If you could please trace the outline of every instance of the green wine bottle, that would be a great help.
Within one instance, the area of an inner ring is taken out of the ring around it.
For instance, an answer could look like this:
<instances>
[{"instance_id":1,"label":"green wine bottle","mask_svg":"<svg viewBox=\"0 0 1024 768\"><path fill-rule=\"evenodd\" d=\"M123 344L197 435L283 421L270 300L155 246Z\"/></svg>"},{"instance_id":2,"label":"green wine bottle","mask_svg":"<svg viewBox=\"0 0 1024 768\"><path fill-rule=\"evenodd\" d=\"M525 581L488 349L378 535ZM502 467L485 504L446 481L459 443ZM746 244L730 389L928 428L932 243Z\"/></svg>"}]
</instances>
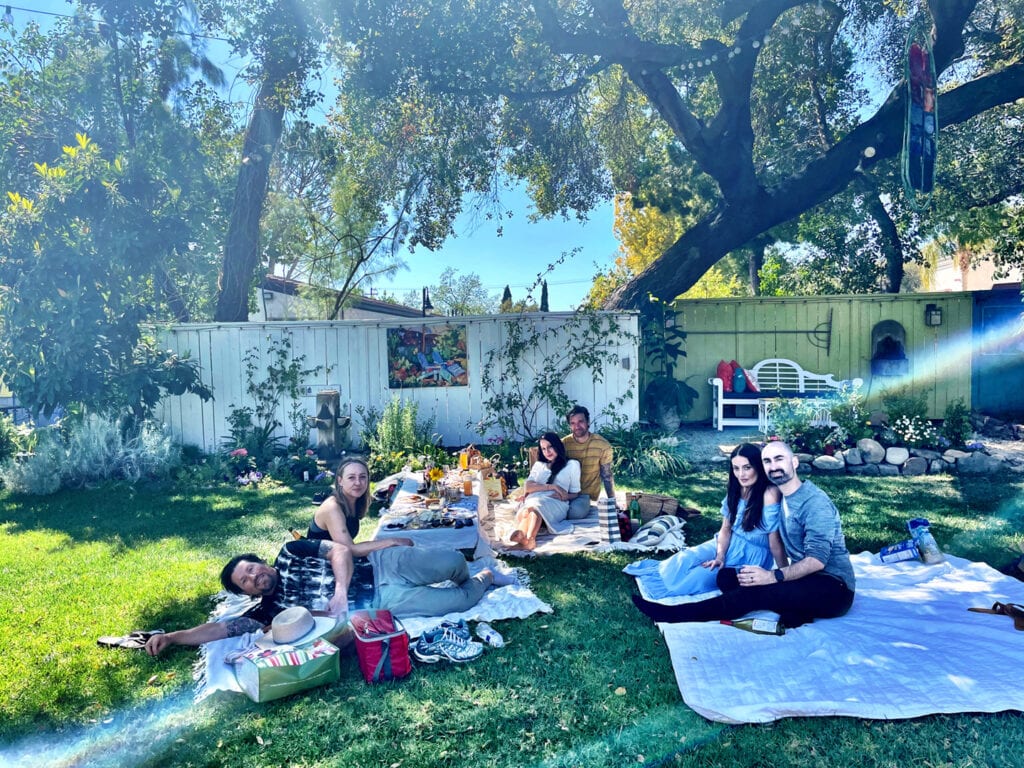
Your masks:
<instances>
[{"instance_id":1,"label":"green wine bottle","mask_svg":"<svg viewBox=\"0 0 1024 768\"><path fill-rule=\"evenodd\" d=\"M633 493L635 494L630 494L630 500L628 504L628 513L631 523L634 532L640 528L643 524L641 511L638 499L640 495Z\"/></svg>"},{"instance_id":2,"label":"green wine bottle","mask_svg":"<svg viewBox=\"0 0 1024 768\"><path fill-rule=\"evenodd\" d=\"M783 635L785 632L785 628L780 622L771 619L755 618L746 618L748 619L728 620L721 620L720 623L725 625L732 626L747 631L759 634L776 635Z\"/></svg>"}]
</instances>

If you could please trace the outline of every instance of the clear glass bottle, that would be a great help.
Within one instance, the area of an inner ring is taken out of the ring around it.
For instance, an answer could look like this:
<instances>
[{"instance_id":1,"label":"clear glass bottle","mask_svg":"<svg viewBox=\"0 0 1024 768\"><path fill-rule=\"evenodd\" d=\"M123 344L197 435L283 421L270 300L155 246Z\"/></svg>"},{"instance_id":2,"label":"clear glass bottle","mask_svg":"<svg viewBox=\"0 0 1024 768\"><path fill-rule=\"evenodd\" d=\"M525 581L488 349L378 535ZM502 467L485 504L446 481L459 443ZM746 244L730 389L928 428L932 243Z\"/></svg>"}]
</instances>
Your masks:
<instances>
[{"instance_id":1,"label":"clear glass bottle","mask_svg":"<svg viewBox=\"0 0 1024 768\"><path fill-rule=\"evenodd\" d=\"M785 627L778 621L770 619L758 618L745 618L747 619L725 620L719 622L724 625L731 626L747 631L759 634L776 635L785 635Z\"/></svg>"}]
</instances>

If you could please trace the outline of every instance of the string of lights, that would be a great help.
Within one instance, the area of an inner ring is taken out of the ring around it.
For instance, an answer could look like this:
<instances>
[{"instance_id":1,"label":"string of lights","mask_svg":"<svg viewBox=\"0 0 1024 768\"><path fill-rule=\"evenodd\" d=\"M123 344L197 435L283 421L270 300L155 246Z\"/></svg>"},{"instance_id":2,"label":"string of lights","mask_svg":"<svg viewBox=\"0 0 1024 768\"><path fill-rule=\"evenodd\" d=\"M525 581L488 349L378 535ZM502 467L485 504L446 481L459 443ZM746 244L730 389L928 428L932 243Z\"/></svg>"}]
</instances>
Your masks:
<instances>
[{"instance_id":1,"label":"string of lights","mask_svg":"<svg viewBox=\"0 0 1024 768\"><path fill-rule=\"evenodd\" d=\"M5 5L5 8L2 20L10 25L14 25L14 19L13 12L16 11L31 15L39 15L57 18L70 19L81 18L76 15L10 5ZM229 39L213 35L203 34L196 32L189 32L181 31L176 34L196 39L215 41L230 43ZM98 25L107 23L102 19L90 18L84 19Z\"/></svg>"}]
</instances>

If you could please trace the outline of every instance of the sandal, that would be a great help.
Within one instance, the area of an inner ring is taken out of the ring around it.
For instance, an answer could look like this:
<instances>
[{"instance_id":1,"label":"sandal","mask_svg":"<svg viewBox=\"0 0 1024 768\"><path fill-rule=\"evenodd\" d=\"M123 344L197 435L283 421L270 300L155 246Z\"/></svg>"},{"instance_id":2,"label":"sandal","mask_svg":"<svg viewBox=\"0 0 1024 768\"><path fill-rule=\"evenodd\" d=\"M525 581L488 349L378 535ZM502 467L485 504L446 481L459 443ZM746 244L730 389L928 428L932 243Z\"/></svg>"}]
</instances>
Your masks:
<instances>
[{"instance_id":1,"label":"sandal","mask_svg":"<svg viewBox=\"0 0 1024 768\"><path fill-rule=\"evenodd\" d=\"M969 607L968 611L987 614L1004 615L1013 619L1015 629L1024 631L1024 606L1012 603L1005 603L995 602L991 608Z\"/></svg>"},{"instance_id":2,"label":"sandal","mask_svg":"<svg viewBox=\"0 0 1024 768\"><path fill-rule=\"evenodd\" d=\"M132 649L141 649L145 648L147 641L153 636L159 634L163 634L164 630L160 629L151 631L133 631L124 636L102 636L97 639L97 644L104 647Z\"/></svg>"}]
</instances>

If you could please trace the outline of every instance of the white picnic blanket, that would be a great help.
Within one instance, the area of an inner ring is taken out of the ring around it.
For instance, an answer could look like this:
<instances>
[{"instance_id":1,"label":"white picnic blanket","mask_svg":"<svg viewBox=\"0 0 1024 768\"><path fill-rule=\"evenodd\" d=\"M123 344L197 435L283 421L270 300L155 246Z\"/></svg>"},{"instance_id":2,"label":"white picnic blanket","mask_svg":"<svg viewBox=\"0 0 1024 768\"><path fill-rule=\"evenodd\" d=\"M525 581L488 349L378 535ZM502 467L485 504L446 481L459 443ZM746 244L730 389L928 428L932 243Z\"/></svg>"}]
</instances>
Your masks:
<instances>
[{"instance_id":1,"label":"white picnic blanket","mask_svg":"<svg viewBox=\"0 0 1024 768\"><path fill-rule=\"evenodd\" d=\"M707 719L730 723L768 722L792 716L852 716L873 719L898 719L940 713L1024 710L1024 690L1018 670L1024 669L1024 632L1015 630L1010 617L968 612L967 607L990 607L994 601L1024 603L1024 584L984 564L946 555L946 563L927 565L916 561L882 565L874 554L865 552L852 557L857 579L856 599L846 617L809 623L779 637L753 634L714 622L660 624L684 702Z\"/></svg>"},{"instance_id":2,"label":"white picnic blanket","mask_svg":"<svg viewBox=\"0 0 1024 768\"><path fill-rule=\"evenodd\" d=\"M552 534L543 525L537 537L537 546L532 552L508 548L511 544L509 537L515 529L515 505L512 501L492 505L492 515L482 521L482 530L489 539L493 550L503 556L526 557L587 551L596 552L616 551L653 552L674 552L686 547L683 526L668 533L656 546L645 546L632 542L602 543L596 507L592 507L592 514L586 518L568 521L573 525L571 532Z\"/></svg>"},{"instance_id":3,"label":"white picnic blanket","mask_svg":"<svg viewBox=\"0 0 1024 768\"><path fill-rule=\"evenodd\" d=\"M477 604L465 612L448 614L443 617L408 617L400 620L412 639L446 619L490 622L513 618L523 619L535 613L552 613L552 607L537 597L529 587L525 572L515 569L521 580L518 584L488 590ZM204 644L201 648L195 676L197 681L196 700L202 700L216 691L242 692L235 677L233 664L226 661L227 657L251 647L263 634L257 632ZM255 603L248 598L224 592L211 617L210 621L220 621L239 616ZM510 569L492 558L485 558L469 562L470 573L474 574L487 567L508 573Z\"/></svg>"}]
</instances>

